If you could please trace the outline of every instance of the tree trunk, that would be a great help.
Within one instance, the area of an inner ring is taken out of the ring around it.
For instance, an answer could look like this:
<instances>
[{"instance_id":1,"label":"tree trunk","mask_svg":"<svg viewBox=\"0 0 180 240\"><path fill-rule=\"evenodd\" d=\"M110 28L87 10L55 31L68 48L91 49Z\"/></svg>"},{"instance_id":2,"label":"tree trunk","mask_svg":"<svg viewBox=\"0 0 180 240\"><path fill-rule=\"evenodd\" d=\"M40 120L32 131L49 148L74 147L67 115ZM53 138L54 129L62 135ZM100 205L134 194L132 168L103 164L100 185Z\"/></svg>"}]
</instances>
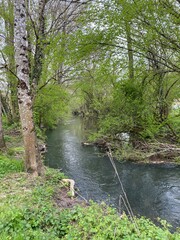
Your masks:
<instances>
[{"instance_id":1,"label":"tree trunk","mask_svg":"<svg viewBox=\"0 0 180 240\"><path fill-rule=\"evenodd\" d=\"M47 1L45 0L39 0L39 8L38 12L39 16L38 21L38 26L36 38L36 43L34 59L34 67L33 65L31 80L35 89L36 90L38 83L39 83L42 72L43 62L44 54L45 28L45 6Z\"/></svg>"},{"instance_id":2,"label":"tree trunk","mask_svg":"<svg viewBox=\"0 0 180 240\"><path fill-rule=\"evenodd\" d=\"M129 80L133 80L134 78L134 61L133 57L132 42L131 33L130 24L131 23L127 22L125 24L126 33L127 41L128 57L128 64L129 76Z\"/></svg>"},{"instance_id":3,"label":"tree trunk","mask_svg":"<svg viewBox=\"0 0 180 240\"><path fill-rule=\"evenodd\" d=\"M4 16L5 14L4 19L6 34L5 43L6 41L6 45L5 49L7 46L8 51L5 51L5 55L7 56L7 67L6 72L7 80L9 84L9 89L8 100L6 101L8 105L8 110L10 110L7 115L9 124L11 124L19 121L18 110L17 91L17 80L15 76L14 77L15 72L15 68L14 49L14 21L13 17L14 17L13 11L14 7L12 0L8 0L4 1L4 0L2 2L2 9Z\"/></svg>"},{"instance_id":4,"label":"tree trunk","mask_svg":"<svg viewBox=\"0 0 180 240\"><path fill-rule=\"evenodd\" d=\"M0 149L4 149L6 147L5 144L3 131L2 122L2 108L1 95L0 98Z\"/></svg>"},{"instance_id":5,"label":"tree trunk","mask_svg":"<svg viewBox=\"0 0 180 240\"><path fill-rule=\"evenodd\" d=\"M15 21L14 25L15 49L15 55L17 72L18 82L18 101L20 117L22 128L23 137L25 150L25 165L27 172L31 173L33 176L37 176L37 175L42 173L43 168L38 147L35 131L35 128L33 119L32 104L32 100L30 95L29 74L29 66L27 48L27 43L26 20L26 13L25 0L15 0L14 11Z\"/></svg>"}]
</instances>

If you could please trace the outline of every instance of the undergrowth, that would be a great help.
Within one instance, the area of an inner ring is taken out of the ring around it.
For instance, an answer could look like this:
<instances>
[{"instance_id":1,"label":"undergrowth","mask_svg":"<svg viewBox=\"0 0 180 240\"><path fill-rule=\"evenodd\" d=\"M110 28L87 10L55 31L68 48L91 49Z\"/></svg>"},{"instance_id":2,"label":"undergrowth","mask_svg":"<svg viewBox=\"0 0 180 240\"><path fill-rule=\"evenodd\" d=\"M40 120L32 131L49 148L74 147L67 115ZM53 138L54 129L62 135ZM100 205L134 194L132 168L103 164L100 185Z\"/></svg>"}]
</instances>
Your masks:
<instances>
[{"instance_id":1,"label":"undergrowth","mask_svg":"<svg viewBox=\"0 0 180 240\"><path fill-rule=\"evenodd\" d=\"M87 239L98 240L121 240L119 239L133 240L137 239L146 240L157 239L155 240L175 239L180 239L180 235L176 234L171 234L168 229L168 225L165 221L161 221L162 228L158 227L149 220L143 217L135 219L135 223L131 222L128 216L124 214L120 217L116 212L116 210L109 207L103 203L99 205L95 203L91 203L91 206L87 208L78 207L72 211L73 216L71 224L68 227L68 233L62 238L65 240Z\"/></svg>"},{"instance_id":2,"label":"undergrowth","mask_svg":"<svg viewBox=\"0 0 180 240\"><path fill-rule=\"evenodd\" d=\"M168 225L163 222L162 228L155 226L150 220L143 218L136 218L136 225L134 225L124 213L120 218L115 210L103 204L90 203L90 206L83 207L77 206L71 209L60 210L56 204L53 198L55 194L62 186L61 181L64 176L64 174L56 170L46 168L45 176L34 179L29 175L23 172L18 172L22 170L21 165L16 165L21 163L17 161L0 158L1 160L0 171L3 172L3 177L1 174L0 197L0 240L56 240L60 239L69 240L83 240L87 239L100 240L122 239L131 240L140 239L147 240L151 239L162 240L176 240L180 239L180 234L177 233L171 234L168 229ZM9 173L9 166L11 166L11 169L20 173ZM10 164L8 165L6 161Z\"/></svg>"},{"instance_id":3,"label":"undergrowth","mask_svg":"<svg viewBox=\"0 0 180 240\"><path fill-rule=\"evenodd\" d=\"M19 172L23 171L23 164L22 160L18 160L9 158L10 157L0 155L0 178L1 178L8 173Z\"/></svg>"}]
</instances>

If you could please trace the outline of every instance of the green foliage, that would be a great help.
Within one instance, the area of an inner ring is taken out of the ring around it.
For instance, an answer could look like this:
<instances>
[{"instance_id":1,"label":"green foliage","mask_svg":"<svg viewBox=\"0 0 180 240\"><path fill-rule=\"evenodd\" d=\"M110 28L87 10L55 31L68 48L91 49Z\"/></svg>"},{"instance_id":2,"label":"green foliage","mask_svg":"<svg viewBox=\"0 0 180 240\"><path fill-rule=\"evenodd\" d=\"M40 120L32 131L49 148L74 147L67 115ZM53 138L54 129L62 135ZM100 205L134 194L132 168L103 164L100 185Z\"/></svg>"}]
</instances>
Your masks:
<instances>
[{"instance_id":1,"label":"green foliage","mask_svg":"<svg viewBox=\"0 0 180 240\"><path fill-rule=\"evenodd\" d=\"M24 147L11 147L13 148L8 148L7 151L7 155L9 156L13 156L11 157L16 156L18 156L16 155L21 156L24 154Z\"/></svg>"},{"instance_id":2,"label":"green foliage","mask_svg":"<svg viewBox=\"0 0 180 240\"><path fill-rule=\"evenodd\" d=\"M155 123L153 116L153 108L147 104L149 100L148 100L146 96L147 94L146 89L142 87L138 81L133 83L131 83L125 79L125 80L117 83L114 89L113 94L113 98L111 102L108 114L105 114L102 110L99 120L99 129L102 134L110 134L114 135L118 133L125 132L136 135L136 137L141 137L145 138L146 137L153 136L157 131Z\"/></svg>"},{"instance_id":3,"label":"green foliage","mask_svg":"<svg viewBox=\"0 0 180 240\"><path fill-rule=\"evenodd\" d=\"M13 239L20 236L24 239L24 238L29 239L38 239L38 237L43 237L39 239L48 239L51 237L58 239L63 235L61 220L64 218L60 216L60 211L53 209L51 205L45 203L41 197L45 197L39 193L37 198L35 199L39 200L40 196L42 203L38 204L34 209L32 206L20 208L16 208L12 207L11 209L6 206L1 207L1 211L0 218L1 216L0 229L1 235L5 234L9 235ZM47 202L47 196L46 199Z\"/></svg>"},{"instance_id":4,"label":"green foliage","mask_svg":"<svg viewBox=\"0 0 180 240\"><path fill-rule=\"evenodd\" d=\"M64 225L68 226L69 218L69 214L61 213L58 208L55 207L52 200L57 187L58 185L60 188L60 181L65 175L56 170L52 169L47 169L43 178L38 178L32 181L28 177L28 175L24 174L4 179L0 188L0 196L1 200L0 211L0 239L6 239L7 235L9 239L59 239L65 234L65 230Z\"/></svg>"},{"instance_id":5,"label":"green foliage","mask_svg":"<svg viewBox=\"0 0 180 240\"><path fill-rule=\"evenodd\" d=\"M168 117L167 122L175 131L177 135L177 139L179 143L180 141L180 108L176 109L171 110L171 111Z\"/></svg>"},{"instance_id":6,"label":"green foliage","mask_svg":"<svg viewBox=\"0 0 180 240\"><path fill-rule=\"evenodd\" d=\"M58 184L61 179L68 178L64 175L65 174L57 170L49 168L47 168L45 173L46 179L49 183L51 183L55 185L56 184Z\"/></svg>"},{"instance_id":7,"label":"green foliage","mask_svg":"<svg viewBox=\"0 0 180 240\"><path fill-rule=\"evenodd\" d=\"M176 157L175 157L174 161L176 161L174 162L180 165L180 156Z\"/></svg>"},{"instance_id":8,"label":"green foliage","mask_svg":"<svg viewBox=\"0 0 180 240\"><path fill-rule=\"evenodd\" d=\"M116 1L106 2L92 2L88 8L88 14L84 13L80 18L82 26L82 30L77 32L77 54L78 58L82 59L80 66L76 65L77 70L76 75L82 80L77 84L82 101L82 108L87 118L97 118L99 134L114 134L122 132L126 132L140 140L159 138L174 141L174 135L179 132L178 122L176 117L171 116L170 110L175 99L179 99L179 66L177 62L179 55L178 41L179 37L176 10L176 4L174 0L165 5L161 2L155 3L154 0L147 1L139 1L137 4L132 1ZM129 77L131 72L133 72L133 76Z\"/></svg>"},{"instance_id":9,"label":"green foliage","mask_svg":"<svg viewBox=\"0 0 180 240\"><path fill-rule=\"evenodd\" d=\"M99 205L92 203L90 207L86 208L82 208L78 207L72 211L73 217L73 224L68 226L68 232L63 239L73 239L71 240L80 239L89 239L100 240L130 239L134 240L135 239L160 239L158 240L167 239L178 239L179 236L173 235L169 232L166 224L162 229L154 225L150 220L143 218L135 219L136 225L132 223L129 219L125 214L120 217L117 214L114 209L108 207L104 204Z\"/></svg>"},{"instance_id":10,"label":"green foliage","mask_svg":"<svg viewBox=\"0 0 180 240\"><path fill-rule=\"evenodd\" d=\"M63 117L64 113L68 110L67 106L68 100L68 95L66 91L59 85L47 85L47 86L42 89L41 89L36 98L34 106L34 111L35 121L39 127L53 128L57 123L59 119Z\"/></svg>"},{"instance_id":11,"label":"green foliage","mask_svg":"<svg viewBox=\"0 0 180 240\"><path fill-rule=\"evenodd\" d=\"M155 90L147 80L147 84L141 83L145 80L143 80L143 75L132 82L126 78L116 83L110 94L114 97L107 96L103 100L91 98L91 104L88 109L92 108L92 113L94 109L98 109L98 129L99 131L97 135L115 135L118 133L124 132L129 133L132 137L141 140L146 139L162 138L166 139L168 134L169 140L173 138L172 132L168 125L170 125L174 132L177 133L179 132L179 110L170 110L173 102L174 97L171 93L164 104L157 102L157 97L155 93ZM171 85L171 82L167 83L166 81L166 85Z\"/></svg>"},{"instance_id":12,"label":"green foliage","mask_svg":"<svg viewBox=\"0 0 180 240\"><path fill-rule=\"evenodd\" d=\"M9 131L16 129L19 129L20 127L20 123L18 122L13 123L9 124L7 117L3 115L2 118L3 122L3 126L4 130Z\"/></svg>"},{"instance_id":13,"label":"green foliage","mask_svg":"<svg viewBox=\"0 0 180 240\"><path fill-rule=\"evenodd\" d=\"M17 160L11 159L5 156L2 156L1 154L0 159L0 178L1 178L7 174L10 173L15 172L19 172L23 171L23 162L21 160Z\"/></svg>"}]
</instances>

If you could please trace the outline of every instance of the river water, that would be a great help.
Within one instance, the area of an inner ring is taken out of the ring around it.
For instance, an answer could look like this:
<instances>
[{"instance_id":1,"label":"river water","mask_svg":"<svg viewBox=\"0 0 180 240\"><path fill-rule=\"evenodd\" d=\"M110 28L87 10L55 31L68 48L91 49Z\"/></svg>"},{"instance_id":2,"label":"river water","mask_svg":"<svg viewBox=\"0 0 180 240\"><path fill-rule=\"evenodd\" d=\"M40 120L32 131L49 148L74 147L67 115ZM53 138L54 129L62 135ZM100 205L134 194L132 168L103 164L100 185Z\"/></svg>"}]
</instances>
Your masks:
<instances>
[{"instance_id":1,"label":"river water","mask_svg":"<svg viewBox=\"0 0 180 240\"><path fill-rule=\"evenodd\" d=\"M88 200L91 199L98 202L103 201L115 207L119 208L119 197L122 193L121 188L110 161L107 157L102 156L97 148L92 146L82 146L81 143L84 139L84 132L81 120L76 118L58 126L55 130L47 132L47 142L48 152L46 153L45 160L46 165L54 168L61 169L70 178L74 179L81 195ZM180 166L166 165L153 165L137 164L129 162L120 163L116 161L116 166L134 214L139 216L143 215L154 220L159 217L168 221L175 228L180 226Z\"/></svg>"}]
</instances>

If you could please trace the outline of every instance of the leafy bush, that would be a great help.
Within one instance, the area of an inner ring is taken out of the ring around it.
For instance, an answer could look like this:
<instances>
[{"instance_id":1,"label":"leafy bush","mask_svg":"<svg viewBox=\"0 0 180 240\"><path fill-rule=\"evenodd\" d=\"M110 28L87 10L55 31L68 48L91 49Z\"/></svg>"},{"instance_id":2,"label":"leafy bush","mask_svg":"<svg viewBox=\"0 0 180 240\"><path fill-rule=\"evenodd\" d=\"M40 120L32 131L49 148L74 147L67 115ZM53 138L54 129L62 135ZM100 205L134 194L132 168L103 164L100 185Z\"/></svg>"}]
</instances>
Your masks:
<instances>
[{"instance_id":1,"label":"leafy bush","mask_svg":"<svg viewBox=\"0 0 180 240\"><path fill-rule=\"evenodd\" d=\"M64 89L59 85L48 85L42 89L37 96L35 101L34 108L34 115L36 124L40 127L52 128L56 125L58 121L64 114L67 110L68 95Z\"/></svg>"},{"instance_id":2,"label":"leafy bush","mask_svg":"<svg viewBox=\"0 0 180 240\"><path fill-rule=\"evenodd\" d=\"M124 215L120 218L116 213L114 209L107 207L104 203L100 206L93 203L90 207L86 208L81 208L79 207L74 210L73 217L73 222L68 227L68 232L63 239L73 240L77 239L108 240L122 239L131 240L140 239L144 240L144 239L148 240L155 239L159 240L166 239L176 239L178 240L180 236L175 234L174 235L170 233L166 225L162 229L154 225L150 220L143 218L135 219L136 225L130 221L128 217Z\"/></svg>"}]
</instances>

